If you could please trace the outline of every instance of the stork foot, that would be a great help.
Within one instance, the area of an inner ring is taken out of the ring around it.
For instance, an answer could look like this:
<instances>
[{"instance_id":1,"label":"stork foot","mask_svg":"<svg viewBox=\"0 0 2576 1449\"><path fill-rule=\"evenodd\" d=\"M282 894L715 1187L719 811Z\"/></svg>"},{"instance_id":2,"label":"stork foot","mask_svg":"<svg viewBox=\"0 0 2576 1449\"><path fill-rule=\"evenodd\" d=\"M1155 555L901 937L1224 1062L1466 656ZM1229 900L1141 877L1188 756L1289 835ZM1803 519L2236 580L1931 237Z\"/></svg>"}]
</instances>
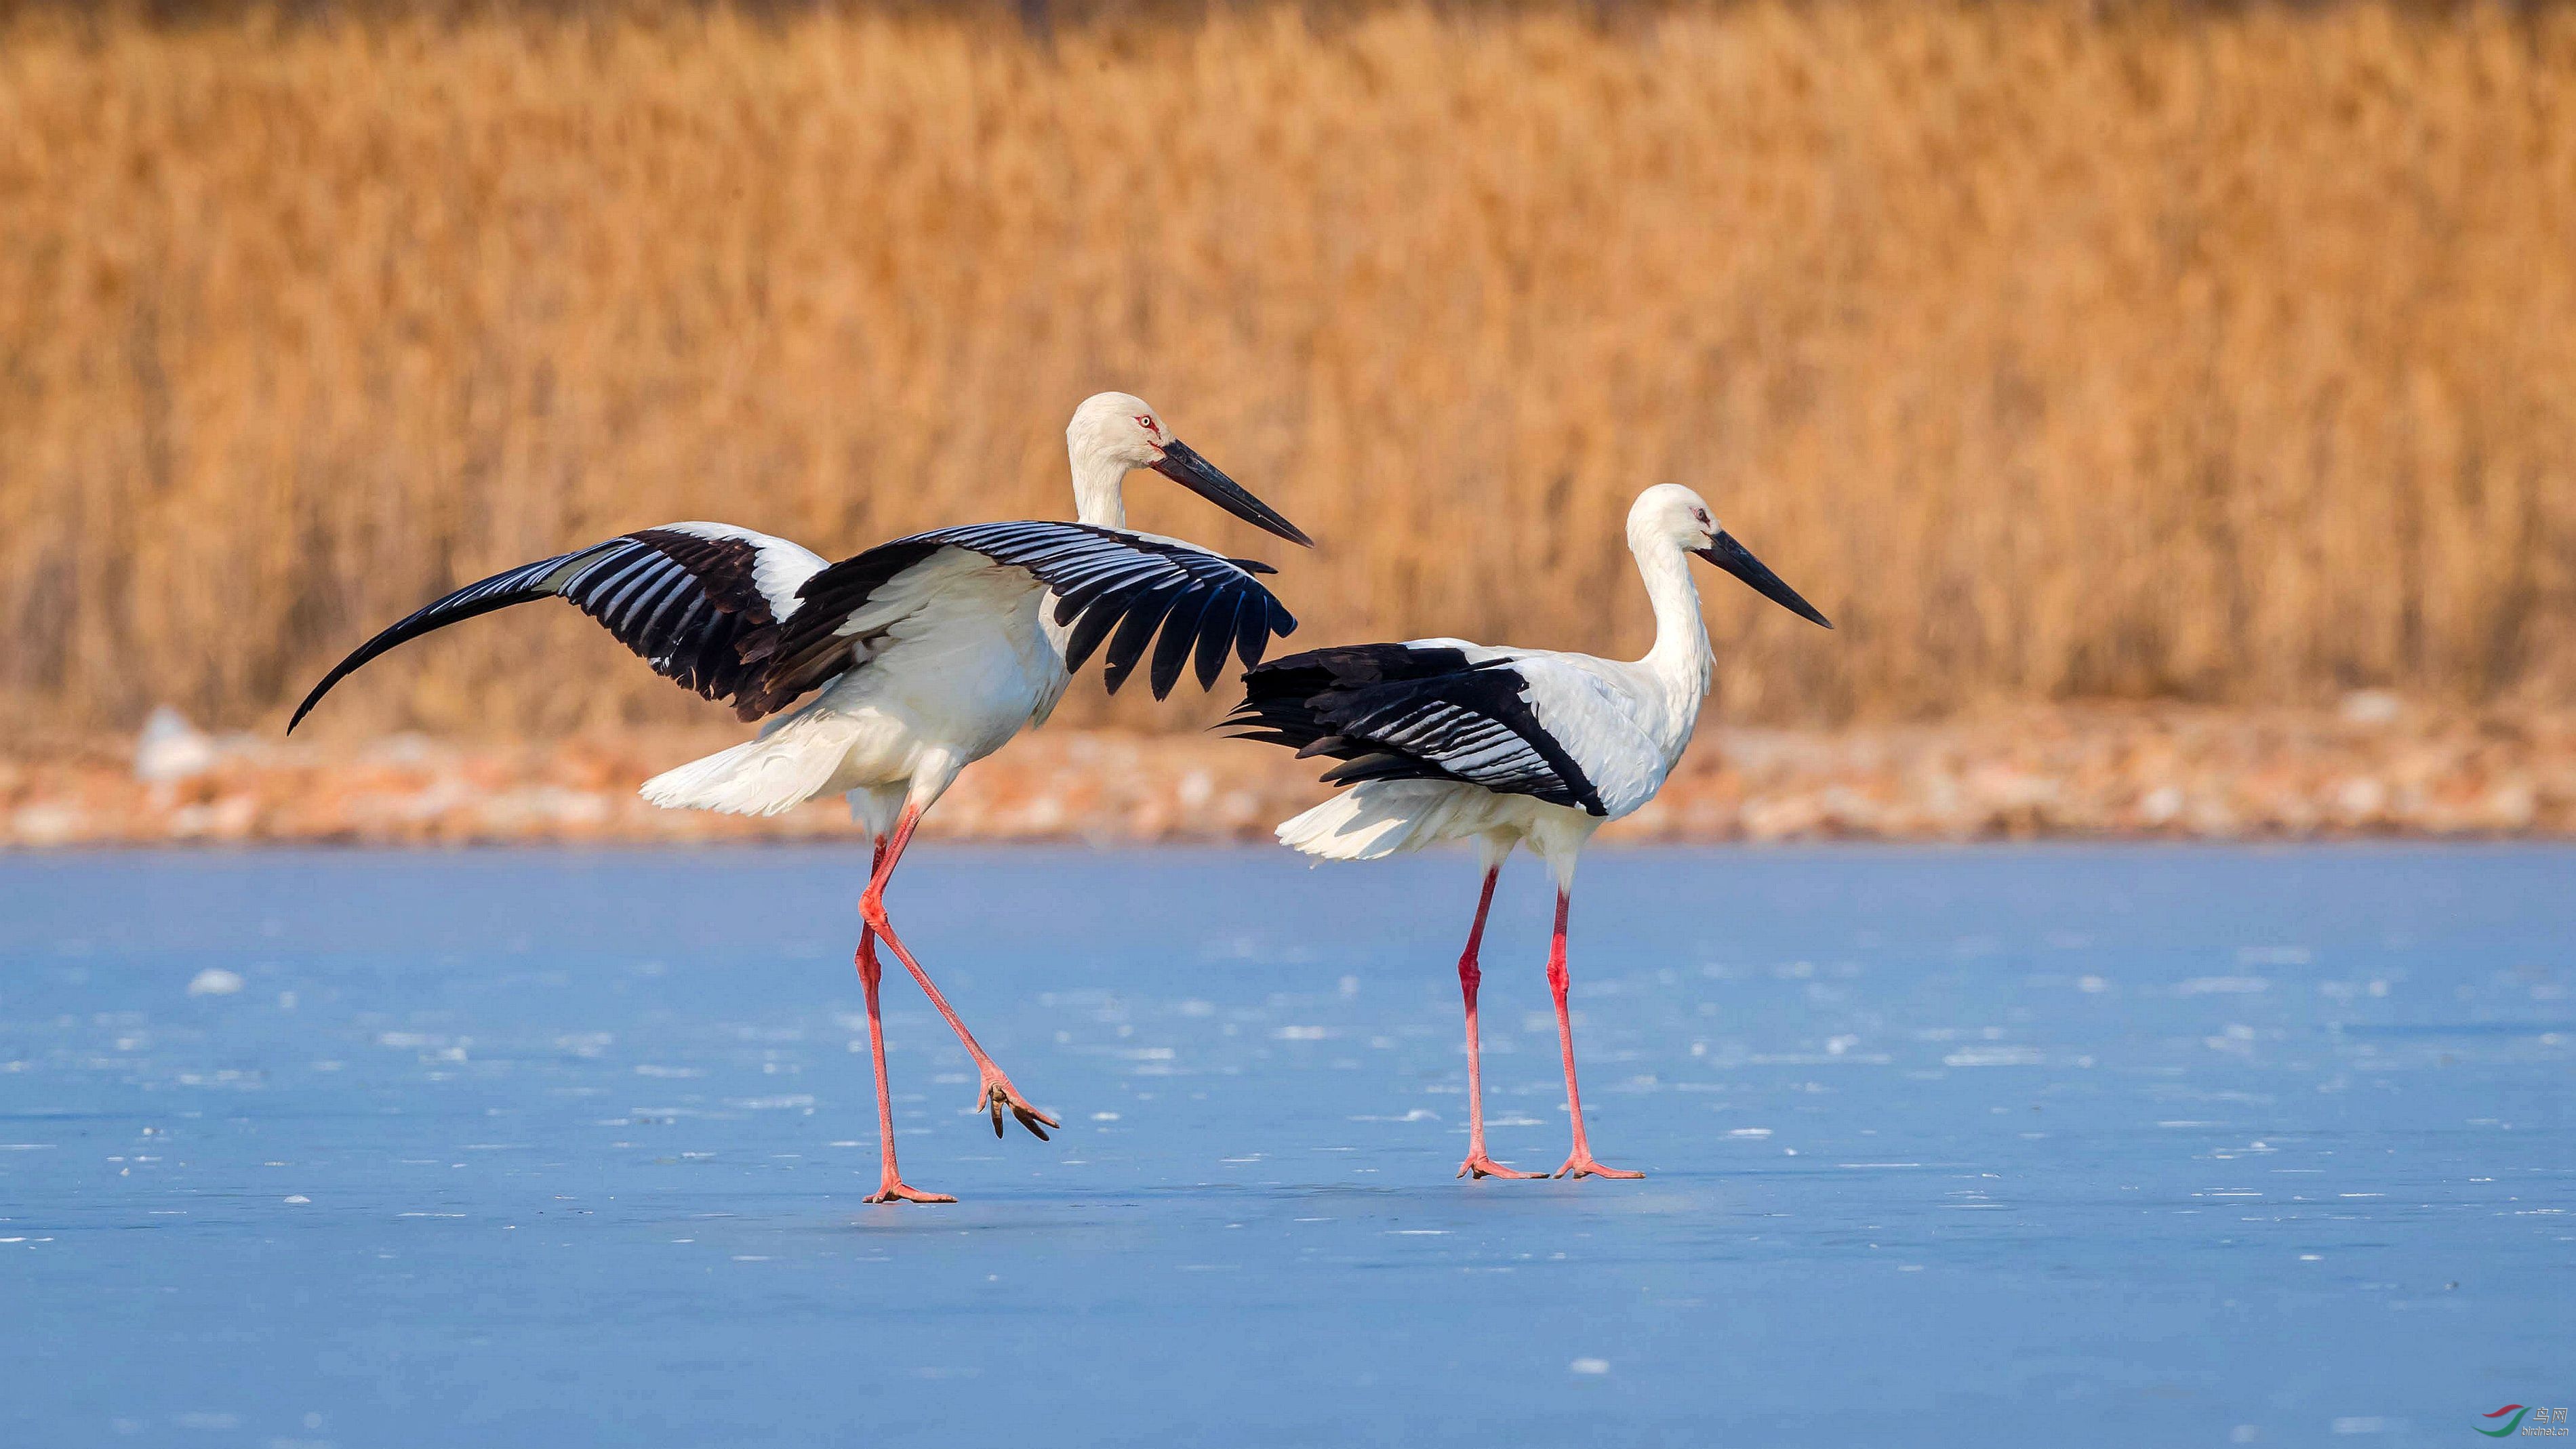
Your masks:
<instances>
[{"instance_id":1,"label":"stork foot","mask_svg":"<svg viewBox=\"0 0 2576 1449\"><path fill-rule=\"evenodd\" d=\"M984 1072L979 1107L988 1110L996 1137L1005 1136L1004 1113L1006 1109L1026 1129L1042 1141L1049 1140L1048 1128L1060 1128L1059 1120L1037 1109L1018 1093L1006 1077L988 1066Z\"/></svg>"},{"instance_id":2,"label":"stork foot","mask_svg":"<svg viewBox=\"0 0 2576 1449\"><path fill-rule=\"evenodd\" d=\"M882 1182L879 1192L863 1200L871 1204L887 1204L901 1202L932 1204L953 1204L958 1200L952 1196L922 1192L907 1185L895 1178L889 1177Z\"/></svg>"},{"instance_id":3,"label":"stork foot","mask_svg":"<svg viewBox=\"0 0 2576 1449\"><path fill-rule=\"evenodd\" d=\"M1494 1161L1482 1150L1472 1152L1462 1163L1457 1176L1483 1178L1488 1176L1507 1179L1535 1179L1544 1175L1511 1169Z\"/></svg>"},{"instance_id":4,"label":"stork foot","mask_svg":"<svg viewBox=\"0 0 2576 1449\"><path fill-rule=\"evenodd\" d=\"M1643 1179L1644 1172L1610 1168L1600 1164L1585 1150L1577 1150L1553 1176L1564 1178L1577 1178L1592 1176L1616 1179Z\"/></svg>"}]
</instances>

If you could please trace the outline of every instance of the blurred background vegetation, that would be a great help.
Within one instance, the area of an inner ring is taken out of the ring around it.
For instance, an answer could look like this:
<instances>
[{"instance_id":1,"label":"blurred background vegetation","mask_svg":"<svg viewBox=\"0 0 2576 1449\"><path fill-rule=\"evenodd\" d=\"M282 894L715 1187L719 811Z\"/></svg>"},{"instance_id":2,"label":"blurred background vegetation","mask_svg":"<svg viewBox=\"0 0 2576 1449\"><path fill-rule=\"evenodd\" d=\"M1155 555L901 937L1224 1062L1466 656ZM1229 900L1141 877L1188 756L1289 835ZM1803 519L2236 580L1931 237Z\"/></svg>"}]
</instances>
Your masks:
<instances>
[{"instance_id":1,"label":"blurred background vegetation","mask_svg":"<svg viewBox=\"0 0 2576 1449\"><path fill-rule=\"evenodd\" d=\"M1754 4L1331 6L0 5L0 725L129 730L162 701L216 726L267 730L333 658L458 581L643 524L711 516L791 535L831 556L938 523L1070 513L1060 429L1075 400L1109 386L1148 396L1187 439L1323 541L1303 555L1141 474L1129 487L1135 523L1277 562L1305 643L1433 632L1634 653L1651 629L1618 529L1637 489L1680 480L1843 627L1827 636L1707 574L1724 718L1779 724L1935 718L1994 704L2114 698L2306 706L2367 686L2460 706L2566 702L2576 688L2576 11L2386 5ZM706 717L568 609L458 628L364 673L336 697L330 726L537 736ZM1194 728L1225 701L1107 703L1081 686L1066 719Z\"/></svg>"}]
</instances>

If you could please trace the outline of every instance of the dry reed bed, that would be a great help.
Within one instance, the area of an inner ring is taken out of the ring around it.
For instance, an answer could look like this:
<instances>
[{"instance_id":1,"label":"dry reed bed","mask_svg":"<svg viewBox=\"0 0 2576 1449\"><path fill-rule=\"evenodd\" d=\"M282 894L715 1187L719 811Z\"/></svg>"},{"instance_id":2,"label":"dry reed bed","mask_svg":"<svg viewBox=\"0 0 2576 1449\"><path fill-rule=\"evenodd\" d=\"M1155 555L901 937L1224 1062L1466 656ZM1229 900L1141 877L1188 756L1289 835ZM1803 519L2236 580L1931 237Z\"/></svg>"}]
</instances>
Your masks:
<instances>
[{"instance_id":1,"label":"dry reed bed","mask_svg":"<svg viewBox=\"0 0 2576 1449\"><path fill-rule=\"evenodd\" d=\"M1714 579L1726 720L1899 719L2003 701L2095 696L2315 703L2360 683L2453 703L2566 698L2576 656L2576 13L2349 5L2216 11L1857 2L1666 9L1607 31L1546 10L1463 18L1396 6L1326 28L1255 7L1179 27L1069 27L1047 44L972 22L866 13L272 26L252 16L167 28L23 12L0 28L0 720L127 729L160 700L224 725L273 728L300 687L366 631L458 580L641 523L720 515L843 549L935 522L1064 511L1060 419L1084 392L1124 385L1325 542L1300 557L1140 478L1138 522L1280 561L1308 641L1440 631L1634 651L1648 626L1616 529L1639 486L1680 479L1845 627L1826 636ZM396 725L498 737L702 718L574 617L475 624L361 675L319 725L345 739ZM1214 710L1102 703L1084 690L1067 718L1193 726Z\"/></svg>"}]
</instances>

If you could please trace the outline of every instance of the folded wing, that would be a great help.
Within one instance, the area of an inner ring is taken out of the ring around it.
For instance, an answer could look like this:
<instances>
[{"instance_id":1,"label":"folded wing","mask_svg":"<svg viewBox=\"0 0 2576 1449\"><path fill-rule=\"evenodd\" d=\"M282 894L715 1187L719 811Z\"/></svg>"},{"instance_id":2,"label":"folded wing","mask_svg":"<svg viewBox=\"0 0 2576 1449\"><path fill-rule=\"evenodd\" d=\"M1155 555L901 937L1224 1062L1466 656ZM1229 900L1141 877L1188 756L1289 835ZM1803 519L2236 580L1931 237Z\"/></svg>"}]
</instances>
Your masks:
<instances>
[{"instance_id":1,"label":"folded wing","mask_svg":"<svg viewBox=\"0 0 2576 1449\"><path fill-rule=\"evenodd\" d=\"M1509 654L1443 641L1411 644L1376 644L1314 650L1251 669L1245 676L1246 698L1226 722L1246 738L1292 746L1302 758L1320 755L1343 761L1321 778L1343 786L1373 779L1412 778L1452 780L1604 815L1608 810L1580 759L1542 721L1533 706L1531 682Z\"/></svg>"}]
</instances>

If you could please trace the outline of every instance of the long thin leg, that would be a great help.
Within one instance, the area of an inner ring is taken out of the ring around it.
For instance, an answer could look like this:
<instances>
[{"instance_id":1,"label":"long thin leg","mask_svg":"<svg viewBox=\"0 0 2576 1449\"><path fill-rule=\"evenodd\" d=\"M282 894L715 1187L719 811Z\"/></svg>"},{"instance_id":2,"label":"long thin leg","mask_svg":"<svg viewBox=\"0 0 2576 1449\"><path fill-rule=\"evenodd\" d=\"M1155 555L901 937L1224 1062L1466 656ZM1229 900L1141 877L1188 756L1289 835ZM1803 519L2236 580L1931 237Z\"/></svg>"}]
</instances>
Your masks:
<instances>
[{"instance_id":1,"label":"long thin leg","mask_svg":"<svg viewBox=\"0 0 2576 1449\"><path fill-rule=\"evenodd\" d=\"M896 1159L895 1131L880 1011L881 968L874 949L874 931L865 928L855 960L865 996L871 1052L874 1066L881 1145L881 1181L879 1191L865 1200L871 1203L913 1202L928 1203L953 1203L955 1197L922 1192L902 1183ZM877 865L882 865L885 849L881 841L877 848Z\"/></svg>"},{"instance_id":2,"label":"long thin leg","mask_svg":"<svg viewBox=\"0 0 2576 1449\"><path fill-rule=\"evenodd\" d=\"M1504 1167L1491 1159L1486 1149L1481 1104L1480 1044L1477 1003L1481 977L1479 962L1481 943L1501 864L1497 863L1486 870L1474 919L1458 968L1462 992L1468 1062L1468 1092L1470 1099L1470 1140L1467 1155L1459 1170L1458 1176L1524 1178L1540 1176Z\"/></svg>"},{"instance_id":3,"label":"long thin leg","mask_svg":"<svg viewBox=\"0 0 2576 1449\"><path fill-rule=\"evenodd\" d=\"M981 1074L978 1106L989 1109L996 1137L1003 1135L1003 1113L1006 1108L1027 1129L1044 1141L1049 1136L1045 1129L1059 1127L1058 1120L1042 1112L1027 1101L986 1054L892 928L883 906L883 891L917 827L921 808L907 803L886 845L859 906L866 929L881 937L904 964L974 1059Z\"/></svg>"},{"instance_id":4,"label":"long thin leg","mask_svg":"<svg viewBox=\"0 0 2576 1449\"><path fill-rule=\"evenodd\" d=\"M1615 1178L1643 1178L1643 1172L1607 1168L1597 1163L1589 1149L1578 1088L1568 1002L1570 981L1566 964L1569 892L1559 887L1548 972L1559 1028L1569 1110L1572 1120L1572 1152L1555 1176L1580 1177L1594 1175Z\"/></svg>"}]
</instances>

